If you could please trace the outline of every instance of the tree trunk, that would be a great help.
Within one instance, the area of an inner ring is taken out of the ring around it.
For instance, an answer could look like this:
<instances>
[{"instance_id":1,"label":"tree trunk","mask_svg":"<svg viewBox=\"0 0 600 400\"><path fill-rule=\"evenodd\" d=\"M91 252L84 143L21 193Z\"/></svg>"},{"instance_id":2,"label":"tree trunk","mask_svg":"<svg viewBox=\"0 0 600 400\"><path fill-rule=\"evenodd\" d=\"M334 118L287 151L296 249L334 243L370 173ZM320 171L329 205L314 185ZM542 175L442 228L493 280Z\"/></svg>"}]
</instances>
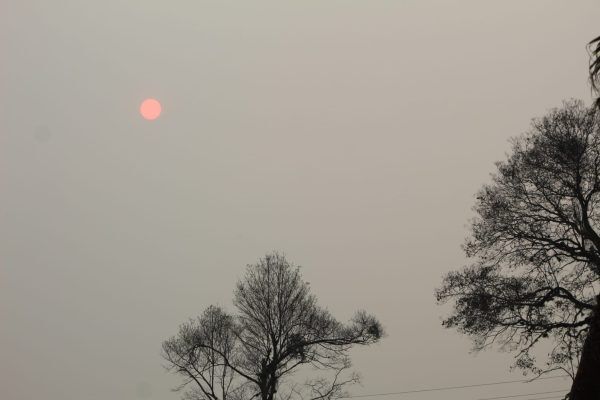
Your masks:
<instances>
[{"instance_id":1,"label":"tree trunk","mask_svg":"<svg viewBox=\"0 0 600 400\"><path fill-rule=\"evenodd\" d=\"M593 311L591 324L586 338L584 344L577 372L571 388L570 400L600 400L600 295L596 299L596 304Z\"/></svg>"}]
</instances>

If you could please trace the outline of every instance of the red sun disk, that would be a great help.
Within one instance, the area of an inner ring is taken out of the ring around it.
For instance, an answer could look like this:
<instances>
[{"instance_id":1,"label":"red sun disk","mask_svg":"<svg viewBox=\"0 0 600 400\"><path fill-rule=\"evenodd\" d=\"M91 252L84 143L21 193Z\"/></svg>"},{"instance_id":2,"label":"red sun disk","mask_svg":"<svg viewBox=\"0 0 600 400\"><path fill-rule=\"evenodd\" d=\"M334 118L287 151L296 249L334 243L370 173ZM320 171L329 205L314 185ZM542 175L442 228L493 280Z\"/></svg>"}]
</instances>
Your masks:
<instances>
[{"instance_id":1,"label":"red sun disk","mask_svg":"<svg viewBox=\"0 0 600 400\"><path fill-rule=\"evenodd\" d=\"M140 108L140 113L144 119L149 120L153 120L159 117L161 113L162 108L160 102L157 100L152 98L148 98L141 103Z\"/></svg>"}]
</instances>

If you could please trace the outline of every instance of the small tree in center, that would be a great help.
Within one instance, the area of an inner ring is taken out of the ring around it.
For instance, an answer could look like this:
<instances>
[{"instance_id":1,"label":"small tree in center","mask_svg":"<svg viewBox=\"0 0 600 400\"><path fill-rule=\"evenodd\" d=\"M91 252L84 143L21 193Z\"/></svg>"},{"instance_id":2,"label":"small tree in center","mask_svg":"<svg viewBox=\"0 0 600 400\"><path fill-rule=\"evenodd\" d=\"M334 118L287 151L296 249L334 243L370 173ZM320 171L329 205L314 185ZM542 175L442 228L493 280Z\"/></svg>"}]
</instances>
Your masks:
<instances>
[{"instance_id":1,"label":"small tree in center","mask_svg":"<svg viewBox=\"0 0 600 400\"><path fill-rule=\"evenodd\" d=\"M298 267L288 262L284 256L274 253L263 257L257 264L249 265L245 275L237 284L234 293L234 303L238 315L230 315L219 307L211 306L198 318L182 325L177 335L163 343L163 356L171 370L183 376L185 380L178 389L188 388L185 398L211 400L245 400L257 397L262 400L289 399L295 398L315 400L336 398L344 394L344 386L359 381L356 373L346 373L351 365L348 353L352 345L368 345L379 341L384 334L378 319L362 311L357 312L348 324L342 324L326 310L318 306L314 295L310 293L309 286L302 278ZM290 379L303 366L318 371L318 378L307 378L303 385Z\"/></svg>"}]
</instances>

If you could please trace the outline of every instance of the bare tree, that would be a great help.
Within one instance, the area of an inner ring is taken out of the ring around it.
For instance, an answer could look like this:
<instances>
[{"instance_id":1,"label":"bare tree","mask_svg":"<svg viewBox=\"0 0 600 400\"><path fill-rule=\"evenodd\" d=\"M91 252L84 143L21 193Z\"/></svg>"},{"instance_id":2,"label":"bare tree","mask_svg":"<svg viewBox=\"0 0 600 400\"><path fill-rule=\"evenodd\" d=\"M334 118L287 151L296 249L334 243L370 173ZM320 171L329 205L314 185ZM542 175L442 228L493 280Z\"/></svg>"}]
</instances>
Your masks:
<instances>
[{"instance_id":1,"label":"bare tree","mask_svg":"<svg viewBox=\"0 0 600 400\"><path fill-rule=\"evenodd\" d=\"M575 400L588 399L593 397L600 398L600 296L597 300L598 304L591 317L591 324L588 335L581 353L577 372L574 378L570 394L570 398ZM597 96L594 105L595 112L600 115L600 35L589 43L590 56L589 77L592 90Z\"/></svg>"},{"instance_id":2,"label":"bare tree","mask_svg":"<svg viewBox=\"0 0 600 400\"><path fill-rule=\"evenodd\" d=\"M230 399L235 400L243 389L243 385L238 382L232 368L228 365L227 360L233 356L236 343L236 327L233 318L217 306L209 306L201 316L180 326L179 334L163 343L163 356L168 363L168 368L184 376L184 382L177 390L181 389L191 383L195 383L195 389L187 393L187 399ZM198 342L205 343L207 346L197 346Z\"/></svg>"},{"instance_id":3,"label":"bare tree","mask_svg":"<svg viewBox=\"0 0 600 400\"><path fill-rule=\"evenodd\" d=\"M310 292L308 283L303 281L298 267L288 262L283 255L275 253L266 256L256 264L248 266L244 278L238 282L234 292L234 305L238 311L237 315L229 315L219 307L211 306L196 320L182 325L177 335L163 343L163 356L171 370L183 376L185 380L178 389L193 386L186 394L187 398L209 400L246 400L258 397L262 400L291 399L329 400L344 395L344 386L358 381L358 375L347 372L351 366L348 352L353 345L368 345L379 341L384 334L378 319L362 311L357 312L349 324L341 324L327 311L317 305L316 298ZM317 378L309 379L302 385L290 379L303 365L319 372Z\"/></svg>"},{"instance_id":4,"label":"bare tree","mask_svg":"<svg viewBox=\"0 0 600 400\"><path fill-rule=\"evenodd\" d=\"M471 223L471 233L464 246L465 254L473 260L473 264L447 275L436 293L439 302L453 302L453 311L442 323L447 327L454 328L473 337L477 351L496 342L517 353L515 366L540 374L560 368L574 376L582 347L588 347L597 341L598 300L596 296L600 283L600 123L597 114L579 101L570 101L533 124L530 132L514 140L512 152L506 161L497 163L497 171L492 177L492 182L480 190L474 210L477 216ZM545 363L541 365L536 361L535 350L542 341L552 344L552 349ZM600 362L595 359L587 373L599 378ZM600 391L594 395L585 399L598 398Z\"/></svg>"},{"instance_id":5,"label":"bare tree","mask_svg":"<svg viewBox=\"0 0 600 400\"><path fill-rule=\"evenodd\" d=\"M589 73L590 82L592 90L598 95L595 102L596 107L600 110L600 36L598 36L589 43L590 58Z\"/></svg>"}]
</instances>

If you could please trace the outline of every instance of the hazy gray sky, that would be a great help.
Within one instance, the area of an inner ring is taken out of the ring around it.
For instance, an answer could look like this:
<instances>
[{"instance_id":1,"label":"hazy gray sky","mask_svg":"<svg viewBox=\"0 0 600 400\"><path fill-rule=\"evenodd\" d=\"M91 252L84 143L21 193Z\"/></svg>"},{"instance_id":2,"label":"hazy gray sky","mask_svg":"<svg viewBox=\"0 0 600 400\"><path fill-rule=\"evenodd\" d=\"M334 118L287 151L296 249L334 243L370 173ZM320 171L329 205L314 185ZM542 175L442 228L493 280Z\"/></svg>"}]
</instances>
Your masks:
<instances>
[{"instance_id":1,"label":"hazy gray sky","mask_svg":"<svg viewBox=\"0 0 600 400\"><path fill-rule=\"evenodd\" d=\"M460 249L475 193L508 149L507 139L528 129L530 119L572 97L590 101L585 44L600 33L598 1L328 1L96 1L0 0L0 28L0 191L0 398L10 400L178 399L170 389L180 381L161 368L160 345L184 321L213 302L231 308L231 292L245 265L274 249L300 265L319 300L342 320L361 307L379 316L390 335L378 346L354 352L355 367L362 372L364 387L354 387L354 394L403 390L521 378L508 370L512 355L492 351L473 356L469 339L439 326L445 309L436 305L433 293L443 274L467 263ZM566 388L567 382L555 381L383 399L467 399ZM148 96L161 100L164 114L152 123L140 118L138 104Z\"/></svg>"}]
</instances>

